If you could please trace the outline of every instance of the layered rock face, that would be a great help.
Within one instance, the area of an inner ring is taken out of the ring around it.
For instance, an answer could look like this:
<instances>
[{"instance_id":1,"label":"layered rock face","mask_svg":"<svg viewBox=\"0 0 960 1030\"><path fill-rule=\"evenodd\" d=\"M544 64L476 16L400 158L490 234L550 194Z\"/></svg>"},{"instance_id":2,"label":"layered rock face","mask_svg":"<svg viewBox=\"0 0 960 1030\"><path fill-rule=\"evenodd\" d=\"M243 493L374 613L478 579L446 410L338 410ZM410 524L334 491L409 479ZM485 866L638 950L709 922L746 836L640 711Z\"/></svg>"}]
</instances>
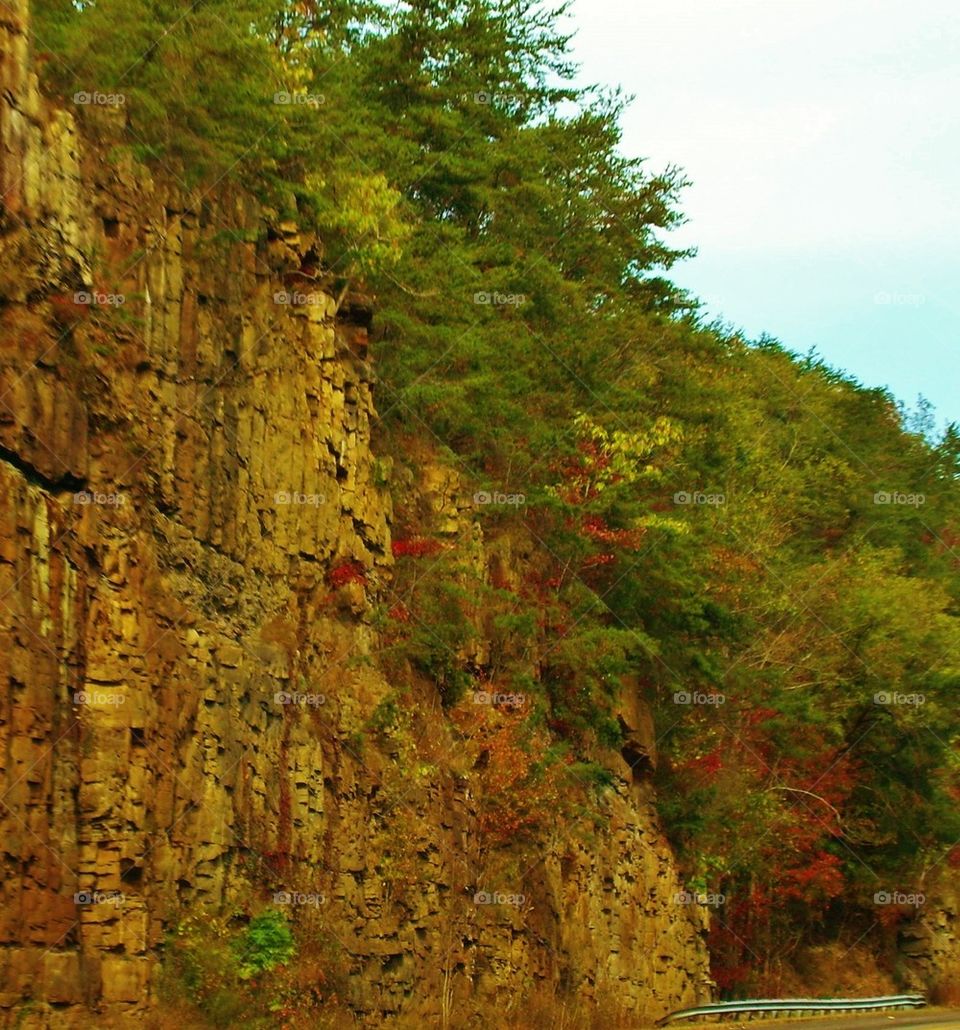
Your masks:
<instances>
[{"instance_id":1,"label":"layered rock face","mask_svg":"<svg viewBox=\"0 0 960 1030\"><path fill-rule=\"evenodd\" d=\"M26 7L15 2L0 11L0 691L0 1008L6 1025L76 1027L128 1024L153 1006L165 936L186 913L258 909L276 889L322 898L319 921L343 951L353 1012L370 1025L438 1025L502 1025L502 1012L539 982L590 996L608 987L645 1018L704 998L706 970L702 917L671 899L681 887L649 798L624 768L603 806L604 829L588 841L558 825L533 862L511 875L523 905L476 905L473 895L487 883L470 784L433 761L398 788L394 757L358 743L368 718L392 688L377 663L378 639L371 613L391 575L389 470L370 446L375 416L362 301L342 306L298 271L320 246L291 225L267 226L251 201L225 190L194 195L131 164L106 162L80 139L72 115L42 101L30 70ZM448 498L440 505L449 538L477 543L469 507ZM384 860L401 851L413 864L400 892Z\"/></svg>"},{"instance_id":2,"label":"layered rock face","mask_svg":"<svg viewBox=\"0 0 960 1030\"><path fill-rule=\"evenodd\" d=\"M929 900L919 911L916 917L901 928L898 936L899 954L906 981L911 988L923 991L932 991L934 1001L955 1005L960 997L960 886L955 873L951 870L933 878L929 888Z\"/></svg>"}]
</instances>

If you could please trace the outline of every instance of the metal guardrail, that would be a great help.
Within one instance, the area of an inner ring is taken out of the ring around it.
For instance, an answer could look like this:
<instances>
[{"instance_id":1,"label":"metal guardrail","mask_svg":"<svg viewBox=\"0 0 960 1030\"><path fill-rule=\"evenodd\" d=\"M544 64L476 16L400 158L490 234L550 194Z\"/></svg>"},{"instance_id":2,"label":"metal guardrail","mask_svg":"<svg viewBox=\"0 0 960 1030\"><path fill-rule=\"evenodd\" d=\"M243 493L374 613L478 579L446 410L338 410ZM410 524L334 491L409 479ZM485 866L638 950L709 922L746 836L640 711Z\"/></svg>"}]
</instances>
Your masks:
<instances>
[{"instance_id":1,"label":"metal guardrail","mask_svg":"<svg viewBox=\"0 0 960 1030\"><path fill-rule=\"evenodd\" d=\"M765 1015L780 1014L827 1014L833 1012L846 1012L869 1011L897 1008L918 1008L926 1005L926 997L921 994L852 999L774 999L722 1002L678 1011L661 1018L656 1025L663 1026L678 1020L751 1014Z\"/></svg>"}]
</instances>

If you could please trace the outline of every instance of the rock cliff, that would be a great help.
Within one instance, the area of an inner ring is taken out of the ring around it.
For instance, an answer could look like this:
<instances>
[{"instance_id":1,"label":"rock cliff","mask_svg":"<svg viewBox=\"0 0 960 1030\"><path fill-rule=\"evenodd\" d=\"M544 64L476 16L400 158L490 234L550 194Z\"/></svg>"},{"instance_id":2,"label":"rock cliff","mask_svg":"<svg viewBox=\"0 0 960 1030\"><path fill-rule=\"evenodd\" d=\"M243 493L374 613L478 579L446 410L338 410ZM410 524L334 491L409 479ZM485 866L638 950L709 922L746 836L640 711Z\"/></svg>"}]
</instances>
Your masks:
<instances>
[{"instance_id":1,"label":"rock cliff","mask_svg":"<svg viewBox=\"0 0 960 1030\"><path fill-rule=\"evenodd\" d=\"M111 162L82 139L69 108L42 100L32 70L26 3L0 6L0 548L0 1008L8 1026L124 1026L153 1007L167 934L186 913L257 908L280 892L315 897L319 921L342 952L350 1010L369 1024L505 1026L517 1001L539 984L591 998L609 989L641 1019L704 998L707 980L703 917L672 899L681 886L646 789L623 763L603 804L603 829L587 838L560 824L537 847L537 859L498 877L477 836L477 801L469 783L434 756L410 776L397 774L397 757L362 742L370 715L390 692L372 610L391 581L390 469L376 457L374 384L365 346L369 310L361 297L338 306L329 288L300 271L323 247L289 223L271 224L250 199L225 188L195 191L123 158ZM484 549L456 482L437 500L426 468L420 484L454 546ZM427 698L415 718L418 749L443 712ZM524 895L522 904L476 904L474 895L488 887ZM409 863L403 891L388 866L399 854Z\"/></svg>"}]
</instances>

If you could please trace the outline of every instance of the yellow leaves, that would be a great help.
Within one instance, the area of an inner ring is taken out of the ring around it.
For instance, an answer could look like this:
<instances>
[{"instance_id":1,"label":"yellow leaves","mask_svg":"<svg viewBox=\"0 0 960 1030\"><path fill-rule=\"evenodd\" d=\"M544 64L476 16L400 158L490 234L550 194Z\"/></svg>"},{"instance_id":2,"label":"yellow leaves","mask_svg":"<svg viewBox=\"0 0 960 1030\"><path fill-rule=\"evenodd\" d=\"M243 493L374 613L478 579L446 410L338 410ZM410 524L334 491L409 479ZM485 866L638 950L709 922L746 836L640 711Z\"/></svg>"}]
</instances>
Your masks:
<instances>
[{"instance_id":1,"label":"yellow leaves","mask_svg":"<svg viewBox=\"0 0 960 1030\"><path fill-rule=\"evenodd\" d=\"M613 481L630 482L659 474L660 470L657 465L648 460L654 453L683 440L683 430L666 417L658 417L647 429L636 431L618 430L610 431L596 423L585 413L580 413L574 420L574 425L582 439L594 441L608 461L595 482L599 490Z\"/></svg>"},{"instance_id":2,"label":"yellow leaves","mask_svg":"<svg viewBox=\"0 0 960 1030\"><path fill-rule=\"evenodd\" d=\"M314 77L313 71L306 62L302 63L295 58L305 56L292 52L281 60L284 84L287 92L291 94L306 93Z\"/></svg>"},{"instance_id":3,"label":"yellow leaves","mask_svg":"<svg viewBox=\"0 0 960 1030\"><path fill-rule=\"evenodd\" d=\"M655 513L651 513L635 521L636 528L646 529L656 529L668 531L680 536L690 535L691 531L690 524L680 519Z\"/></svg>"},{"instance_id":4,"label":"yellow leaves","mask_svg":"<svg viewBox=\"0 0 960 1030\"><path fill-rule=\"evenodd\" d=\"M360 174L354 169L335 166L326 170L325 174L317 173L307 176L306 188L317 197L323 214L320 227L323 234L333 233L345 243L347 272L367 273L374 269L395 264L401 256L401 245L411 233L400 212L401 196L389 183L384 175L378 173Z\"/></svg>"},{"instance_id":5,"label":"yellow leaves","mask_svg":"<svg viewBox=\"0 0 960 1030\"><path fill-rule=\"evenodd\" d=\"M595 422L588 414L581 412L575 417L573 424L580 441L578 464L569 468L567 472L568 485L552 490L557 495L570 494L569 482L583 498L594 498L614 484L630 484L646 479L657 479L662 473L663 451L681 442L684 438L683 430L668 418L659 417L645 429L633 431L616 429L611 431ZM679 521L672 527L683 533Z\"/></svg>"}]
</instances>

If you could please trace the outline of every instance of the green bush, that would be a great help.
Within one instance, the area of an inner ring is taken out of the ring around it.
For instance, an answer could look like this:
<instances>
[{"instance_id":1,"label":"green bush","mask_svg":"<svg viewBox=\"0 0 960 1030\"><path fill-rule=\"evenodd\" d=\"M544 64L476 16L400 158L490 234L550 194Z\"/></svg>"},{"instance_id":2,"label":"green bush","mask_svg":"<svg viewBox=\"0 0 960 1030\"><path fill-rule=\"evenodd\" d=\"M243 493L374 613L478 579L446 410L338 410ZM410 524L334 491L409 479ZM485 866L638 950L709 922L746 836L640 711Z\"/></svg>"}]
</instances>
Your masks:
<instances>
[{"instance_id":1,"label":"green bush","mask_svg":"<svg viewBox=\"0 0 960 1030\"><path fill-rule=\"evenodd\" d=\"M295 941L285 918L280 912L268 910L252 920L237 945L237 954L239 962L239 974L242 979L248 979L290 961L296 953Z\"/></svg>"}]
</instances>

